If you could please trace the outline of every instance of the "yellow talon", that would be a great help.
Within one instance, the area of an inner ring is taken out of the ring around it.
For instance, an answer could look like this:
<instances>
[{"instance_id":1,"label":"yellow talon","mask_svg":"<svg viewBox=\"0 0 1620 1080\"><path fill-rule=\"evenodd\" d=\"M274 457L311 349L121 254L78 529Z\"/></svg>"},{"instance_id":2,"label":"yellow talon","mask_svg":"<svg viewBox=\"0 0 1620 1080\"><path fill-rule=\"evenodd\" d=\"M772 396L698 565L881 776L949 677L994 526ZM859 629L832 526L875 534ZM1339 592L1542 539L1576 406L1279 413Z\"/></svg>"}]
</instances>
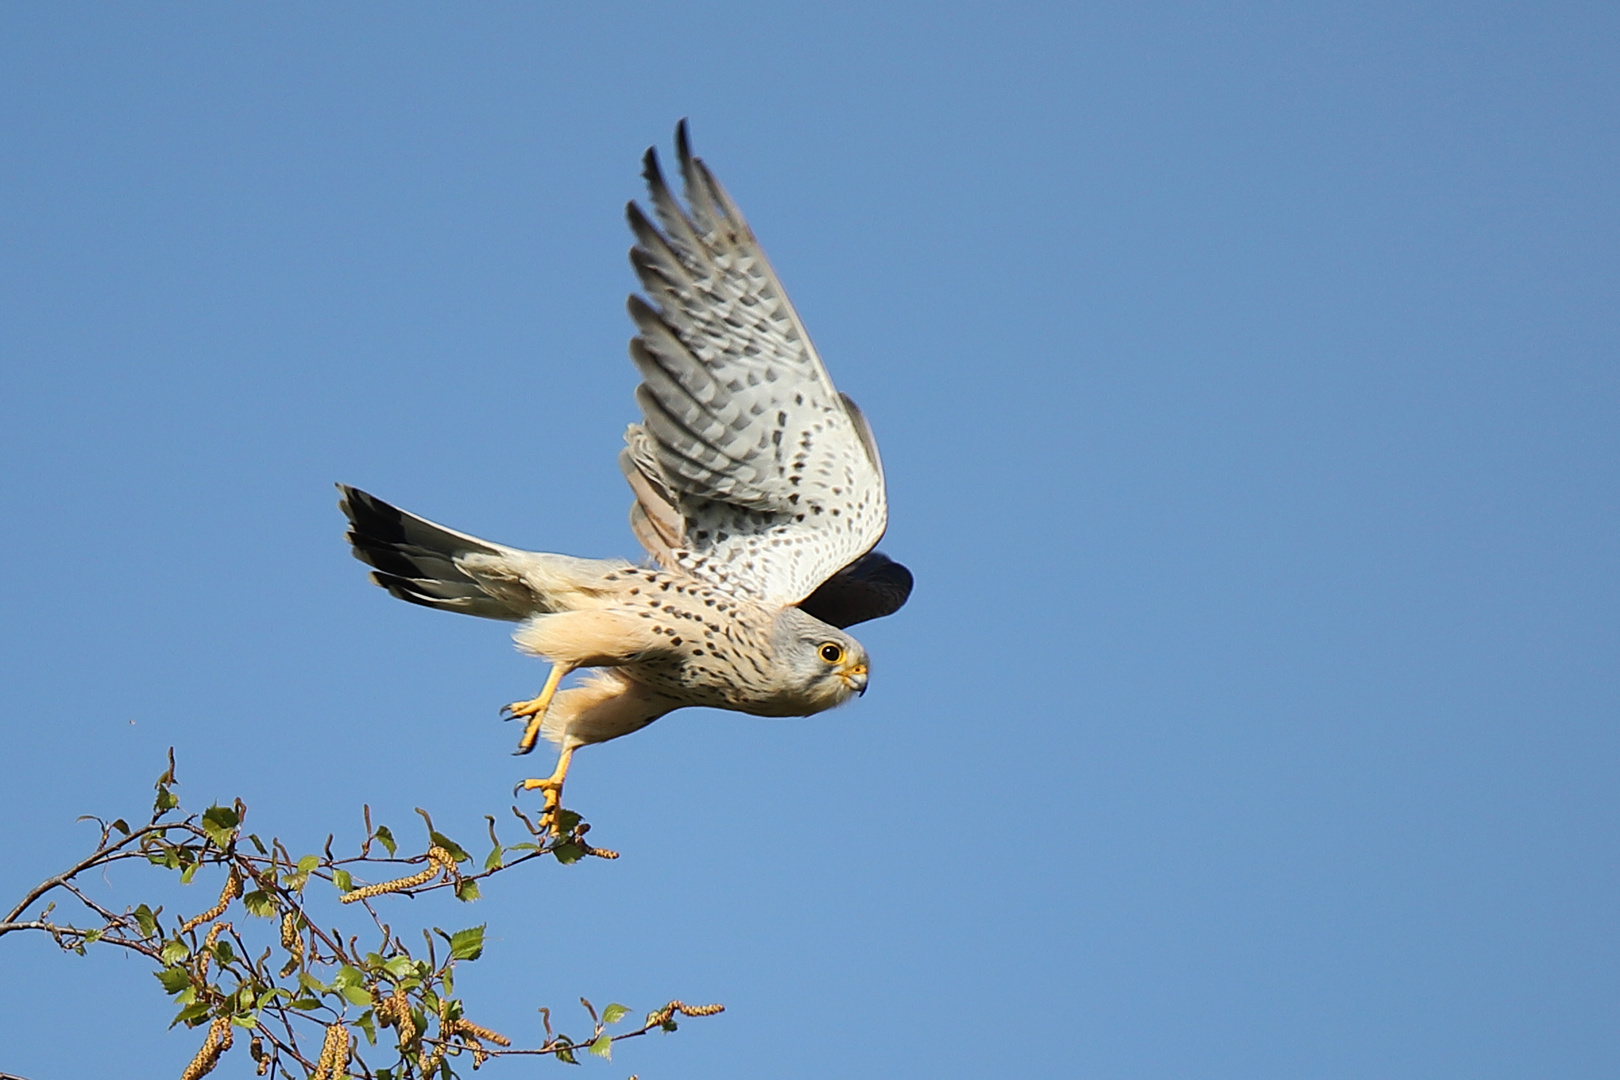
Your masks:
<instances>
[{"instance_id":1,"label":"yellow talon","mask_svg":"<svg viewBox=\"0 0 1620 1080\"><path fill-rule=\"evenodd\" d=\"M573 747L565 747L560 754L556 768L550 777L542 779L526 779L519 786L521 790L539 790L543 792L545 801L538 819L540 825L550 830L553 836L560 836L557 820L557 812L561 806L561 794L573 751Z\"/></svg>"},{"instance_id":2,"label":"yellow talon","mask_svg":"<svg viewBox=\"0 0 1620 1080\"><path fill-rule=\"evenodd\" d=\"M514 717L529 717L528 722L515 754L526 754L534 749L546 714L562 678L572 670L571 666L558 663L553 665L543 689L534 699L512 703L502 708L502 713Z\"/></svg>"}]
</instances>

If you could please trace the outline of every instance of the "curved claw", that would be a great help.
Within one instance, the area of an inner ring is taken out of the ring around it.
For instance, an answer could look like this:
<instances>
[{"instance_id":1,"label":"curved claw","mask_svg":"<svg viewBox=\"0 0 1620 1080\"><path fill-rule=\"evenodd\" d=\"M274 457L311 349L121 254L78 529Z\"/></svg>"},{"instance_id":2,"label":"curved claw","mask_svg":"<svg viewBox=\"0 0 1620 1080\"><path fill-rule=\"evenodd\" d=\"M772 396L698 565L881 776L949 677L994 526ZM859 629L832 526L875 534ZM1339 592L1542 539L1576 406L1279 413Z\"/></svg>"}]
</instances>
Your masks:
<instances>
[{"instance_id":1,"label":"curved claw","mask_svg":"<svg viewBox=\"0 0 1620 1080\"><path fill-rule=\"evenodd\" d=\"M539 736L548 710L562 678L573 669L572 665L558 663L553 666L539 695L532 700L510 703L501 710L510 719L526 716L527 722L517 753L524 754L532 750Z\"/></svg>"},{"instance_id":2,"label":"curved claw","mask_svg":"<svg viewBox=\"0 0 1620 1080\"><path fill-rule=\"evenodd\" d=\"M559 835L557 813L561 808L561 794L574 748L565 745L559 756L558 764L552 775L544 779L528 779L520 782L514 789L514 797L520 792L526 790L541 790L544 794L544 802L539 820L541 824L549 829L553 836Z\"/></svg>"}]
</instances>

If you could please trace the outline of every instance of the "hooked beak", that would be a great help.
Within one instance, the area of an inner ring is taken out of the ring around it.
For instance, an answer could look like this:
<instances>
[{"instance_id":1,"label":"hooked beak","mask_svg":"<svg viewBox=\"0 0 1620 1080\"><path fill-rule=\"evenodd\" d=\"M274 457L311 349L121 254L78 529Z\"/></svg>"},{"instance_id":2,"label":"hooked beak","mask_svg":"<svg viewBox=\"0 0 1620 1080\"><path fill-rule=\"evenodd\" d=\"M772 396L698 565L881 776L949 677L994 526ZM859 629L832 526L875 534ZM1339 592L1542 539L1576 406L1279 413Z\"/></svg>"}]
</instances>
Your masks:
<instances>
[{"instance_id":1,"label":"hooked beak","mask_svg":"<svg viewBox=\"0 0 1620 1080\"><path fill-rule=\"evenodd\" d=\"M868 666L864 663L857 663L840 672L841 679L859 696L863 696L867 688L868 682Z\"/></svg>"}]
</instances>

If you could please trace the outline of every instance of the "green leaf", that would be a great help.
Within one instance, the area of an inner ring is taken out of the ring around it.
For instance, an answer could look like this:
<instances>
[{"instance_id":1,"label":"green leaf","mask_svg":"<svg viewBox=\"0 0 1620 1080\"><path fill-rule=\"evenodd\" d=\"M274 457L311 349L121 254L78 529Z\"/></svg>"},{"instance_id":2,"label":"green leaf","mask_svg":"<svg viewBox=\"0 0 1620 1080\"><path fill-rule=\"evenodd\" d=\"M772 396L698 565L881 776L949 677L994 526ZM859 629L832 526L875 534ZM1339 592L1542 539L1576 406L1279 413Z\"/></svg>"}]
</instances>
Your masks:
<instances>
[{"instance_id":1,"label":"green leaf","mask_svg":"<svg viewBox=\"0 0 1620 1080\"><path fill-rule=\"evenodd\" d=\"M242 898L243 907L252 915L260 917L269 917L276 914L276 908L268 894L262 890L255 890L245 894Z\"/></svg>"},{"instance_id":2,"label":"green leaf","mask_svg":"<svg viewBox=\"0 0 1620 1080\"><path fill-rule=\"evenodd\" d=\"M268 855L269 853L260 839L256 834L248 834L248 839L254 846L260 855Z\"/></svg>"},{"instance_id":3,"label":"green leaf","mask_svg":"<svg viewBox=\"0 0 1620 1080\"><path fill-rule=\"evenodd\" d=\"M213 954L221 965L230 965L235 959L234 951L228 941L222 939L216 941L212 950Z\"/></svg>"},{"instance_id":4,"label":"green leaf","mask_svg":"<svg viewBox=\"0 0 1620 1080\"><path fill-rule=\"evenodd\" d=\"M336 987L353 986L363 986L366 981L366 974L355 967L344 964L333 978L332 986Z\"/></svg>"},{"instance_id":5,"label":"green leaf","mask_svg":"<svg viewBox=\"0 0 1620 1080\"><path fill-rule=\"evenodd\" d=\"M357 1006L368 1006L372 1004L372 997L369 991L362 986L343 985L340 989L342 996L350 1003Z\"/></svg>"},{"instance_id":6,"label":"green leaf","mask_svg":"<svg viewBox=\"0 0 1620 1080\"><path fill-rule=\"evenodd\" d=\"M482 952L486 924L455 932L450 938L451 960L477 960Z\"/></svg>"},{"instance_id":7,"label":"green leaf","mask_svg":"<svg viewBox=\"0 0 1620 1080\"><path fill-rule=\"evenodd\" d=\"M167 964L175 964L189 956L190 951L186 944L175 939L165 942L160 951L160 958Z\"/></svg>"},{"instance_id":8,"label":"green leaf","mask_svg":"<svg viewBox=\"0 0 1620 1080\"><path fill-rule=\"evenodd\" d=\"M228 847L234 838L236 828L240 821L240 817L233 808L217 806L206 809L201 818L201 826L206 835L218 846L222 848Z\"/></svg>"},{"instance_id":9,"label":"green leaf","mask_svg":"<svg viewBox=\"0 0 1620 1080\"><path fill-rule=\"evenodd\" d=\"M232 1024L247 1029L256 1029L259 1025L258 1021L254 1016L233 1015L231 1019Z\"/></svg>"},{"instance_id":10,"label":"green leaf","mask_svg":"<svg viewBox=\"0 0 1620 1080\"><path fill-rule=\"evenodd\" d=\"M191 985L189 973L181 967L168 967L160 971L153 973L170 995L177 994Z\"/></svg>"},{"instance_id":11,"label":"green leaf","mask_svg":"<svg viewBox=\"0 0 1620 1080\"><path fill-rule=\"evenodd\" d=\"M604 1033L591 1043L588 1049L590 1053L611 1061L611 1036Z\"/></svg>"},{"instance_id":12,"label":"green leaf","mask_svg":"<svg viewBox=\"0 0 1620 1080\"><path fill-rule=\"evenodd\" d=\"M552 853L559 863L566 865L573 864L583 857L583 849L576 843L572 841L565 841L558 844L552 849Z\"/></svg>"},{"instance_id":13,"label":"green leaf","mask_svg":"<svg viewBox=\"0 0 1620 1080\"><path fill-rule=\"evenodd\" d=\"M309 879L310 872L319 864L315 856L307 855L300 859L295 869L281 877L282 888L301 893Z\"/></svg>"},{"instance_id":14,"label":"green leaf","mask_svg":"<svg viewBox=\"0 0 1620 1080\"><path fill-rule=\"evenodd\" d=\"M110 828L120 831L124 835L128 836L131 831L130 827L125 820L120 818L111 823Z\"/></svg>"},{"instance_id":15,"label":"green leaf","mask_svg":"<svg viewBox=\"0 0 1620 1080\"><path fill-rule=\"evenodd\" d=\"M334 868L333 875L333 882L339 892L345 894L352 891L354 887L351 874L346 870L339 868Z\"/></svg>"},{"instance_id":16,"label":"green leaf","mask_svg":"<svg viewBox=\"0 0 1620 1080\"><path fill-rule=\"evenodd\" d=\"M208 1018L211 1011L211 1005L207 1000L189 1005L180 1011L170 1023L171 1028L180 1023L185 1023L189 1026L195 1026Z\"/></svg>"},{"instance_id":17,"label":"green leaf","mask_svg":"<svg viewBox=\"0 0 1620 1080\"><path fill-rule=\"evenodd\" d=\"M318 999L311 997L304 997L302 998L297 998L289 1002L290 1007L296 1009L303 1011L313 1011L321 1008L322 1004Z\"/></svg>"},{"instance_id":18,"label":"green leaf","mask_svg":"<svg viewBox=\"0 0 1620 1080\"><path fill-rule=\"evenodd\" d=\"M576 812L564 809L559 809L556 814L558 829L565 835L571 834L582 821L581 815Z\"/></svg>"},{"instance_id":19,"label":"green leaf","mask_svg":"<svg viewBox=\"0 0 1620 1080\"><path fill-rule=\"evenodd\" d=\"M415 961L407 956L396 956L391 958L383 964L384 970L395 980L403 979L416 973Z\"/></svg>"},{"instance_id":20,"label":"green leaf","mask_svg":"<svg viewBox=\"0 0 1620 1080\"><path fill-rule=\"evenodd\" d=\"M179 799L171 793L167 786L160 784L154 805L155 811L160 814L171 810L179 805Z\"/></svg>"},{"instance_id":21,"label":"green leaf","mask_svg":"<svg viewBox=\"0 0 1620 1080\"><path fill-rule=\"evenodd\" d=\"M397 853L397 845L391 832L386 826L380 825L376 828L374 835L392 858Z\"/></svg>"},{"instance_id":22,"label":"green leaf","mask_svg":"<svg viewBox=\"0 0 1620 1080\"><path fill-rule=\"evenodd\" d=\"M353 1022L365 1035L370 1045L376 1045L377 1038L374 1014L370 1008L363 1013Z\"/></svg>"},{"instance_id":23,"label":"green leaf","mask_svg":"<svg viewBox=\"0 0 1620 1080\"><path fill-rule=\"evenodd\" d=\"M201 864L194 862L182 869L179 881L183 884L189 884L194 877Z\"/></svg>"},{"instance_id":24,"label":"green leaf","mask_svg":"<svg viewBox=\"0 0 1620 1080\"><path fill-rule=\"evenodd\" d=\"M532 842L521 842L516 844L508 846L505 850L509 852L514 851L536 851L540 850L540 845Z\"/></svg>"},{"instance_id":25,"label":"green leaf","mask_svg":"<svg viewBox=\"0 0 1620 1080\"><path fill-rule=\"evenodd\" d=\"M565 1063L575 1065L579 1064L572 1051L567 1048L558 1048L555 1053L558 1060Z\"/></svg>"},{"instance_id":26,"label":"green leaf","mask_svg":"<svg viewBox=\"0 0 1620 1080\"><path fill-rule=\"evenodd\" d=\"M503 849L497 845L486 858L483 865L486 870L493 870L501 868L504 864L503 853Z\"/></svg>"},{"instance_id":27,"label":"green leaf","mask_svg":"<svg viewBox=\"0 0 1620 1080\"><path fill-rule=\"evenodd\" d=\"M470 879L464 879L457 885L455 890L458 900L465 902L471 902L477 900L481 895L477 882Z\"/></svg>"},{"instance_id":28,"label":"green leaf","mask_svg":"<svg viewBox=\"0 0 1620 1080\"><path fill-rule=\"evenodd\" d=\"M618 1022L630 1012L629 1008L621 1004L611 1002L603 1011L602 1019L605 1024L613 1024Z\"/></svg>"},{"instance_id":29,"label":"green leaf","mask_svg":"<svg viewBox=\"0 0 1620 1080\"><path fill-rule=\"evenodd\" d=\"M141 932L144 937L150 937L155 935L157 931L156 916L149 906L143 903L137 907L133 913Z\"/></svg>"},{"instance_id":30,"label":"green leaf","mask_svg":"<svg viewBox=\"0 0 1620 1080\"><path fill-rule=\"evenodd\" d=\"M299 971L298 976L298 982L301 988L313 994L320 994L326 992L328 987L306 971Z\"/></svg>"},{"instance_id":31,"label":"green leaf","mask_svg":"<svg viewBox=\"0 0 1620 1080\"><path fill-rule=\"evenodd\" d=\"M213 805L203 812L202 820L222 829L233 829L240 824L240 817L236 810L232 807Z\"/></svg>"}]
</instances>

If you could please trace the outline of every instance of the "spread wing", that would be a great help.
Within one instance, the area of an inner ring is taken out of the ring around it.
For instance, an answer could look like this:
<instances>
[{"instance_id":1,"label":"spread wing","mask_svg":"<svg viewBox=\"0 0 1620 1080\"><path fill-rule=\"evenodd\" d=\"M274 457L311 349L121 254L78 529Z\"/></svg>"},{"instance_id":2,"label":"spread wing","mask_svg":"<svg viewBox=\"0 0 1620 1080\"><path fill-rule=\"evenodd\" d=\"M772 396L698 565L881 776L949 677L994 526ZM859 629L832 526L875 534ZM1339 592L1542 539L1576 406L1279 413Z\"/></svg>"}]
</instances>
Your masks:
<instances>
[{"instance_id":1,"label":"spread wing","mask_svg":"<svg viewBox=\"0 0 1620 1080\"><path fill-rule=\"evenodd\" d=\"M681 208L664 181L654 150L647 151L644 172L657 225L632 202L627 212L637 243L630 255L648 299L632 295L628 308L639 332L629 351L643 378L636 395L645 420L629 429L620 462L638 497L632 520L637 535L662 564L772 603L797 604L873 548L886 528L887 510L881 463L867 424L852 401L837 392L750 228L703 162L691 156L684 120L677 130L677 146L688 209Z\"/></svg>"}]
</instances>

